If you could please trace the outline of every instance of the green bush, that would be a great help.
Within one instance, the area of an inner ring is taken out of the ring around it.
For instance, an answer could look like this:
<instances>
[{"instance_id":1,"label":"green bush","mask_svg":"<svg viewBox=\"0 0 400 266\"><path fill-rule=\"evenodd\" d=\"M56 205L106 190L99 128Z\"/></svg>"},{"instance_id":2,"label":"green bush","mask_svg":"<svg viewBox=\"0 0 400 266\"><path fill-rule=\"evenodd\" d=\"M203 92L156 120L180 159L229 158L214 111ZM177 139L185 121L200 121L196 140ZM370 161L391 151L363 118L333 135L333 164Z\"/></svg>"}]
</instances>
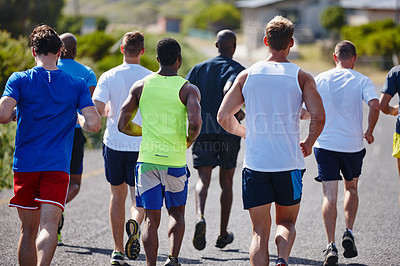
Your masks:
<instances>
[{"instance_id":1,"label":"green bush","mask_svg":"<svg viewBox=\"0 0 400 266\"><path fill-rule=\"evenodd\" d=\"M8 79L13 72L25 70L34 66L34 59L31 54L28 44L28 40L25 38L13 39L9 33L4 31L0 31L0 93L2 94L4 90L5 85Z\"/></svg>"},{"instance_id":2,"label":"green bush","mask_svg":"<svg viewBox=\"0 0 400 266\"><path fill-rule=\"evenodd\" d=\"M194 18L194 26L200 29L206 30L210 30L216 32L223 29L227 28L232 30L237 29L240 27L241 14L239 10L232 4L226 3L217 3L219 4L214 4L206 8L201 12Z\"/></svg>"},{"instance_id":3,"label":"green bush","mask_svg":"<svg viewBox=\"0 0 400 266\"><path fill-rule=\"evenodd\" d=\"M109 35L103 32L98 31L90 34L82 35L77 37L78 47L78 52L77 57L91 57L95 61L99 61L104 57L109 54L110 48L115 44L116 40Z\"/></svg>"},{"instance_id":4,"label":"green bush","mask_svg":"<svg viewBox=\"0 0 400 266\"><path fill-rule=\"evenodd\" d=\"M15 141L16 123L14 122L4 125L0 125L0 190L3 188L11 188L13 184L13 173L12 169L13 155L15 147L14 139Z\"/></svg>"}]
</instances>

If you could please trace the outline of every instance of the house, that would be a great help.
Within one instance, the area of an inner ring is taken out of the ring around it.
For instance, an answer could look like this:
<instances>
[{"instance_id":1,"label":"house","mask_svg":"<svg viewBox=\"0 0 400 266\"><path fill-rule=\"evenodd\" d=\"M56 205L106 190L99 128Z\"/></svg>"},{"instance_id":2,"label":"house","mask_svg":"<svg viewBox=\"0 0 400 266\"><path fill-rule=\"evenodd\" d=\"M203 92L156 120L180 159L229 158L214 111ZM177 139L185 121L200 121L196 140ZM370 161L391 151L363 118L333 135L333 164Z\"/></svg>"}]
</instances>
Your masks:
<instances>
[{"instance_id":1,"label":"house","mask_svg":"<svg viewBox=\"0 0 400 266\"><path fill-rule=\"evenodd\" d=\"M265 26L275 15L281 15L288 18L295 23L295 31L294 35L295 39L302 43L312 42L325 34L325 30L320 23L320 15L323 10L331 5L339 5L346 9L346 18L349 25L358 25L376 20L380 20L390 17L399 23L399 10L400 0L305 0L242 0L236 2L237 7L242 10L242 29L244 34L245 44L248 56L251 56L257 49L263 45L262 40L265 33Z\"/></svg>"},{"instance_id":2,"label":"house","mask_svg":"<svg viewBox=\"0 0 400 266\"><path fill-rule=\"evenodd\" d=\"M295 23L295 37L300 43L311 42L322 35L324 31L323 27L321 26L319 16L323 9L330 5L338 4L339 0L244 0L236 2L237 7L242 10L242 28L244 35L245 45L250 56L251 52L262 46L262 39L265 34L265 26L271 19L277 15L281 15L288 18Z\"/></svg>"},{"instance_id":3,"label":"house","mask_svg":"<svg viewBox=\"0 0 400 266\"><path fill-rule=\"evenodd\" d=\"M359 25L367 23L378 20L383 20L389 18L393 19L395 21L399 24L399 16L400 0L342 0L340 2L341 6L346 9L347 24L352 25Z\"/></svg>"}]
</instances>

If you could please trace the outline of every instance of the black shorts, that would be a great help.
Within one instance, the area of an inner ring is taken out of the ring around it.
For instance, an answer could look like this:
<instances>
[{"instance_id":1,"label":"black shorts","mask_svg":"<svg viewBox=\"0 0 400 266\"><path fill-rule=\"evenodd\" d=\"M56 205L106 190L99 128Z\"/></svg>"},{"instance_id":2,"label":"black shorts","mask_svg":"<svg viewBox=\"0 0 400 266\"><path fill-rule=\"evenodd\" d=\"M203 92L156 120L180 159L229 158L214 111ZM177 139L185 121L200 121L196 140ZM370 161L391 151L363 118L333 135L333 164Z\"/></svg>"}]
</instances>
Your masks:
<instances>
[{"instance_id":1,"label":"black shorts","mask_svg":"<svg viewBox=\"0 0 400 266\"><path fill-rule=\"evenodd\" d=\"M363 159L367 151L364 149L358 152L349 153L347 152L340 152L327 150L320 148L314 148L314 152L315 156L318 166L318 172L319 176L315 179L318 181L323 181L342 180L340 173L341 172L345 180L350 181L360 176L362 167Z\"/></svg>"},{"instance_id":2,"label":"black shorts","mask_svg":"<svg viewBox=\"0 0 400 266\"><path fill-rule=\"evenodd\" d=\"M123 184L124 182L131 186L135 186L135 169L138 157L139 152L127 151L117 151L109 148L103 144L103 155L105 168L105 172L106 178L109 183L114 186Z\"/></svg>"},{"instance_id":3,"label":"black shorts","mask_svg":"<svg viewBox=\"0 0 400 266\"><path fill-rule=\"evenodd\" d=\"M247 209L272 203L273 202L283 206L292 206L300 203L302 194L302 178L305 170L296 169L296 170L276 172L262 172L244 168L242 172L242 196L244 209Z\"/></svg>"},{"instance_id":4,"label":"black shorts","mask_svg":"<svg viewBox=\"0 0 400 266\"><path fill-rule=\"evenodd\" d=\"M236 167L237 159L240 148L240 143L241 139L239 136L224 134L203 134L198 137L193 145L192 149L193 159L193 164L194 168L205 166L210 166L212 167L219 166L225 169L231 169Z\"/></svg>"},{"instance_id":5,"label":"black shorts","mask_svg":"<svg viewBox=\"0 0 400 266\"><path fill-rule=\"evenodd\" d=\"M83 170L84 145L86 143L86 139L81 128L76 127L75 129L74 136L72 152L70 167L70 174L81 175Z\"/></svg>"}]
</instances>

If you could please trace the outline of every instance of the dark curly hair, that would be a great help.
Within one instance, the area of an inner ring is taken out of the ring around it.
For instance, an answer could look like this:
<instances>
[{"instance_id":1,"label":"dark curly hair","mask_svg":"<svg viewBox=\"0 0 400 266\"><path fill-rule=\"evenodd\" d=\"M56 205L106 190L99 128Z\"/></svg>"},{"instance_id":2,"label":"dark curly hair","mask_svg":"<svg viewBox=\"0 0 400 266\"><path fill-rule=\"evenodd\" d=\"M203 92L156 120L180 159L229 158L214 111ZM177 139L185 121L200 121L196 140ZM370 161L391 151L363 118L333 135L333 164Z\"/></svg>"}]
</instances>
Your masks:
<instances>
[{"instance_id":1,"label":"dark curly hair","mask_svg":"<svg viewBox=\"0 0 400 266\"><path fill-rule=\"evenodd\" d=\"M157 47L157 55L159 59L161 65L166 66L170 66L174 64L178 58L181 53L181 48L179 44L175 39L171 38L163 38L158 42Z\"/></svg>"},{"instance_id":2,"label":"dark curly hair","mask_svg":"<svg viewBox=\"0 0 400 266\"><path fill-rule=\"evenodd\" d=\"M30 36L30 41L29 45L33 48L36 54L42 54L46 55L49 53L57 54L60 49L64 50L64 46L59 36L55 30L49 26L45 25L37 25L34 29Z\"/></svg>"}]
</instances>

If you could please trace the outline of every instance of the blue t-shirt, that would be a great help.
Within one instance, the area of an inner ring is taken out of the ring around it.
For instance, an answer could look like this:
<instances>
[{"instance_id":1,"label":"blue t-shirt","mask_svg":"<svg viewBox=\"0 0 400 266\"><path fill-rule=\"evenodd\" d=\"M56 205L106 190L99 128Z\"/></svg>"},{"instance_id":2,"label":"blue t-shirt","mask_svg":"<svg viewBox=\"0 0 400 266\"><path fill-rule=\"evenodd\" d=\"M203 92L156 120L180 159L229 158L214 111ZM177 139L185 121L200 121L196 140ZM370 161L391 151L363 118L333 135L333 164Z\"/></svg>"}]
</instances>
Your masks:
<instances>
[{"instance_id":1,"label":"blue t-shirt","mask_svg":"<svg viewBox=\"0 0 400 266\"><path fill-rule=\"evenodd\" d=\"M69 173L73 139L75 125L77 121L77 109L82 109L86 107L94 105L87 86L83 79L73 77L62 70L48 71L42 67L38 66L23 72L16 72L11 75L6 84L3 96L8 96L14 98L17 102L17 125L13 169L16 172L61 171Z\"/></svg>"},{"instance_id":2,"label":"blue t-shirt","mask_svg":"<svg viewBox=\"0 0 400 266\"><path fill-rule=\"evenodd\" d=\"M242 65L232 59L224 57L220 55L198 64L190 70L186 77L187 80L198 87L201 93L201 113L203 124L200 134L228 134L218 123L216 119L218 111L224 96L223 91L225 84L229 81L233 82L236 77L241 71L245 69Z\"/></svg>"},{"instance_id":3,"label":"blue t-shirt","mask_svg":"<svg viewBox=\"0 0 400 266\"><path fill-rule=\"evenodd\" d=\"M93 70L89 67L82 64L81 64L73 59L59 59L58 62L57 67L62 70L75 77L83 78L89 87L98 85L97 84L97 79L95 74ZM81 128L79 124L76 124L76 127Z\"/></svg>"},{"instance_id":4,"label":"blue t-shirt","mask_svg":"<svg viewBox=\"0 0 400 266\"><path fill-rule=\"evenodd\" d=\"M385 93L391 95L392 97L397 93L398 93L400 97L400 66L395 66L390 70L388 74L384 85L381 91L383 93ZM400 135L400 115L398 115L396 125L396 133Z\"/></svg>"}]
</instances>

